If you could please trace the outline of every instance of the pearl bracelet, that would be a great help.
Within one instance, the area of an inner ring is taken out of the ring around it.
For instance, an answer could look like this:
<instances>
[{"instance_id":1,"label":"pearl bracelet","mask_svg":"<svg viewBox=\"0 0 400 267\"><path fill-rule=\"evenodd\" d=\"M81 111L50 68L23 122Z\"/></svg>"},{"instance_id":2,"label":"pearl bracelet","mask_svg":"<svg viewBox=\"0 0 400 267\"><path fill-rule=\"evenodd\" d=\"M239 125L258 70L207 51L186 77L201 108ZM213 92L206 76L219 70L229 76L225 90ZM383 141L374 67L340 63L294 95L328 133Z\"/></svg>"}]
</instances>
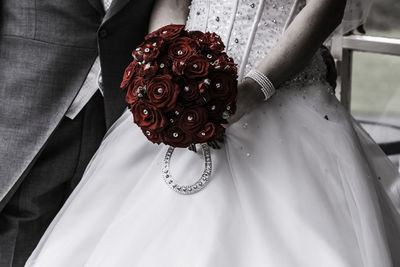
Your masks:
<instances>
[{"instance_id":1,"label":"pearl bracelet","mask_svg":"<svg viewBox=\"0 0 400 267\"><path fill-rule=\"evenodd\" d=\"M245 77L248 78L250 78L260 85L261 88L260 89L263 93L265 97L264 101L267 101L276 91L275 87L274 86L267 76L266 76L257 70L252 69Z\"/></svg>"}]
</instances>

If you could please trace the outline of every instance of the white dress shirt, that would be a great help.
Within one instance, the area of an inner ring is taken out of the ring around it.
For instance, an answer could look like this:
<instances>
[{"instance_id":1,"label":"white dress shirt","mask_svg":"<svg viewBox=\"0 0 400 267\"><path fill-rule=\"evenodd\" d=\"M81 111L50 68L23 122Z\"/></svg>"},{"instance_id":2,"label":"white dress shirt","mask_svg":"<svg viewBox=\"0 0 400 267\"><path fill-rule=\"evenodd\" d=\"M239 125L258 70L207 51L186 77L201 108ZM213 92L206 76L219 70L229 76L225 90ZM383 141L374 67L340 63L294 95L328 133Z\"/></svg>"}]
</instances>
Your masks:
<instances>
[{"instance_id":1,"label":"white dress shirt","mask_svg":"<svg viewBox=\"0 0 400 267\"><path fill-rule=\"evenodd\" d=\"M95 93L99 90L103 94L98 84L100 74L101 70L99 56L97 56L83 84L68 110L65 115L67 118L74 119L77 115L89 101ZM107 12L113 0L101 0L105 11Z\"/></svg>"}]
</instances>

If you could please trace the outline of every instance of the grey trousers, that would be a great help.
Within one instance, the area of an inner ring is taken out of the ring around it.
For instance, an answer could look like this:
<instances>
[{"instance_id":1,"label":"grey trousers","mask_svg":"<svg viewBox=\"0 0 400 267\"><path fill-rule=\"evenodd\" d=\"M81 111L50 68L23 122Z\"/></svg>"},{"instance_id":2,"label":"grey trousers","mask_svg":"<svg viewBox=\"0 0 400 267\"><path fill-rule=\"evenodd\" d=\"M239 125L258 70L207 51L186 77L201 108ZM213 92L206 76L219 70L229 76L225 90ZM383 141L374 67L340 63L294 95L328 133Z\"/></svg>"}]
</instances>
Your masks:
<instances>
[{"instance_id":1,"label":"grey trousers","mask_svg":"<svg viewBox=\"0 0 400 267\"><path fill-rule=\"evenodd\" d=\"M21 184L0 213L0 267L16 267L23 266L26 261L50 223L81 178L86 166L100 144L106 130L104 114L104 108L103 99L98 91L75 119L71 120L65 117L50 138L35 161L31 165Z\"/></svg>"}]
</instances>

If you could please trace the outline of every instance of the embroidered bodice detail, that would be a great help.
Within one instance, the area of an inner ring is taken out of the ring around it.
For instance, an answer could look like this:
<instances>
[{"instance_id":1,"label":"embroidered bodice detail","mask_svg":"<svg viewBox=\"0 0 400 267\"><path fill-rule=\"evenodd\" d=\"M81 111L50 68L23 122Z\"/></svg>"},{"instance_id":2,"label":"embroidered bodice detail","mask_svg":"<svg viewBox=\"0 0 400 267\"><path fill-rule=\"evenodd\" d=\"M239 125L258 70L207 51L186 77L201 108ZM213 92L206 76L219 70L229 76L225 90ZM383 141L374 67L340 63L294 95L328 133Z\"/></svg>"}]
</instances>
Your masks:
<instances>
[{"instance_id":1,"label":"embroidered bodice detail","mask_svg":"<svg viewBox=\"0 0 400 267\"><path fill-rule=\"evenodd\" d=\"M282 34L293 7L296 0L193 0L190 9L189 16L185 27L189 30L196 30L214 32L220 35L226 46L226 52L233 57L239 68L240 79L259 63L278 42ZM306 83L321 80L325 77L326 67L320 54L318 52L307 67L293 79L290 83ZM300 9L304 4L300 3Z\"/></svg>"}]
</instances>

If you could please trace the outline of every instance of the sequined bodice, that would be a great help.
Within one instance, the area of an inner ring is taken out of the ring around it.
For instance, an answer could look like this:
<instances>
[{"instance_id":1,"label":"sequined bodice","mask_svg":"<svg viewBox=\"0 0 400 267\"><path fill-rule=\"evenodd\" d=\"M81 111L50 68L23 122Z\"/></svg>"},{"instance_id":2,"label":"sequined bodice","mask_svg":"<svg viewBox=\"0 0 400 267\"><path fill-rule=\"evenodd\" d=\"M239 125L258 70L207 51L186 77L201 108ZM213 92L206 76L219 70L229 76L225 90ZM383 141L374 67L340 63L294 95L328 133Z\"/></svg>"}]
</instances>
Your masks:
<instances>
[{"instance_id":1,"label":"sequined bodice","mask_svg":"<svg viewBox=\"0 0 400 267\"><path fill-rule=\"evenodd\" d=\"M193 0L190 9L190 11L186 26L190 30L195 30L215 32L220 35L226 46L226 50L229 55L233 57L239 68L239 73L242 78L249 71L259 63L277 43L283 32L288 18L292 10L295 0ZM320 55L316 55L308 67L292 81L300 80L305 81L320 79L325 74L325 65Z\"/></svg>"}]
</instances>

